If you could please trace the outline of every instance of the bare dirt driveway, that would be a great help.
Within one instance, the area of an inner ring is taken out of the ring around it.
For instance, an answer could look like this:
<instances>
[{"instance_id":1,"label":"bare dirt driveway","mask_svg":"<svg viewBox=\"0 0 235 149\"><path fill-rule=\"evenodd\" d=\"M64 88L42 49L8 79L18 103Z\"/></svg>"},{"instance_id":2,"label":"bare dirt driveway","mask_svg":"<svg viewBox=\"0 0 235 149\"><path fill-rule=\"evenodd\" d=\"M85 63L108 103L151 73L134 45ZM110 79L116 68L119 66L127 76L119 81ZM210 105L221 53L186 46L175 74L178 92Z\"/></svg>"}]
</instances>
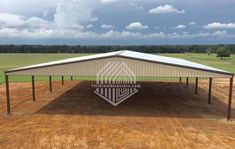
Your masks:
<instances>
[{"instance_id":1,"label":"bare dirt driveway","mask_svg":"<svg viewBox=\"0 0 235 149\"><path fill-rule=\"evenodd\" d=\"M114 107L93 93L94 88L90 87L92 82L66 81L65 86L61 87L61 82L53 82L53 93L49 93L48 82L36 82L36 103L31 100L31 83L11 83L11 94L12 116L5 116L5 89L3 85L0 86L0 148L3 149L7 148L11 149L16 148L80 148L129 148L134 149L141 148L145 149L152 148L170 149L175 148L210 148L214 149L219 148L235 148L235 102L233 102L232 117L232 121L226 121L228 90L228 80L221 80L214 80L212 93L213 95L211 106L207 104L207 81L199 81L200 90L198 95L194 95L194 83L192 82L187 90L184 84L176 83L150 82L141 82L141 87L138 93L128 99L118 106Z\"/></svg>"}]
</instances>

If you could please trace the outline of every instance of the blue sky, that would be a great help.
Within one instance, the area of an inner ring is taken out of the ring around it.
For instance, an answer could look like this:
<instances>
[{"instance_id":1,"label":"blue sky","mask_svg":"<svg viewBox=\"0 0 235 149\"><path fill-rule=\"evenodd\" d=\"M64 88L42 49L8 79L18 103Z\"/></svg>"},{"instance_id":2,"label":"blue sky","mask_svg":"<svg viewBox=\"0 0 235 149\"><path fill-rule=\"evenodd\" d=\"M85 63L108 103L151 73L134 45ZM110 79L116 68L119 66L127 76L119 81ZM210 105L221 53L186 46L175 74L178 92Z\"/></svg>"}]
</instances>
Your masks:
<instances>
[{"instance_id":1,"label":"blue sky","mask_svg":"<svg viewBox=\"0 0 235 149\"><path fill-rule=\"evenodd\" d=\"M0 7L0 44L67 44L74 45L78 44L85 45L135 45L172 44L218 44L222 43L227 44L235 43L235 0L142 0L49 0L1 0Z\"/></svg>"}]
</instances>

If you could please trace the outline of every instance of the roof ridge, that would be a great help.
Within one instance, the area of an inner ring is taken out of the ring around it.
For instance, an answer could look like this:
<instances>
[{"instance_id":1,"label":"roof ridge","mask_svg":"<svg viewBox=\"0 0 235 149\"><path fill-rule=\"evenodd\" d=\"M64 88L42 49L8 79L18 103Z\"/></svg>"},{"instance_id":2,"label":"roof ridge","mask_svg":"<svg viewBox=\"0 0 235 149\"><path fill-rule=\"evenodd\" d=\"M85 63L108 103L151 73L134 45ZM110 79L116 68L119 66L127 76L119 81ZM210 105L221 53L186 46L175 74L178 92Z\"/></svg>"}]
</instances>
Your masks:
<instances>
[{"instance_id":1,"label":"roof ridge","mask_svg":"<svg viewBox=\"0 0 235 149\"><path fill-rule=\"evenodd\" d=\"M121 55L123 53L127 51L128 50L121 50L120 52L115 55Z\"/></svg>"}]
</instances>

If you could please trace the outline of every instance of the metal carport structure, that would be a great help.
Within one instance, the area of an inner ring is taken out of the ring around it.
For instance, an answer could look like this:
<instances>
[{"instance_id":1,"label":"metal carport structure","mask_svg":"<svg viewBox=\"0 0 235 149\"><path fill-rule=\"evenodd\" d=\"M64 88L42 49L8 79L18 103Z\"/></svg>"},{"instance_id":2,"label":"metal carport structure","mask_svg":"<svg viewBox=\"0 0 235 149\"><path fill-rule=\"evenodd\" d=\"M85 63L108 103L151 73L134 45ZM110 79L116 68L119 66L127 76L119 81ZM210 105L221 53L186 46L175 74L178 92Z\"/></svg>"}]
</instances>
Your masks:
<instances>
[{"instance_id":1,"label":"metal carport structure","mask_svg":"<svg viewBox=\"0 0 235 149\"><path fill-rule=\"evenodd\" d=\"M52 80L51 76L62 76L62 85L64 82L64 76L71 76L71 81L73 76L96 76L97 73L106 63L115 61L116 62L124 62L134 72L136 76L141 77L179 77L181 82L182 77L186 77L186 85L188 85L188 78L196 78L195 87L195 94L197 94L198 89L198 78L209 78L208 104L212 103L211 102L211 98L212 78L229 78L230 80L227 117L228 121L230 119L232 96L233 80L234 74L230 73L229 72L211 67L197 63L181 59L143 53L124 50L125 51L119 51L88 56L67 59L45 63L24 67L9 70L5 72L6 92L7 114L10 114L10 101L9 80L9 76L32 76L32 93L33 101L35 101L35 83L34 76L49 76L50 91L52 91Z\"/></svg>"}]
</instances>

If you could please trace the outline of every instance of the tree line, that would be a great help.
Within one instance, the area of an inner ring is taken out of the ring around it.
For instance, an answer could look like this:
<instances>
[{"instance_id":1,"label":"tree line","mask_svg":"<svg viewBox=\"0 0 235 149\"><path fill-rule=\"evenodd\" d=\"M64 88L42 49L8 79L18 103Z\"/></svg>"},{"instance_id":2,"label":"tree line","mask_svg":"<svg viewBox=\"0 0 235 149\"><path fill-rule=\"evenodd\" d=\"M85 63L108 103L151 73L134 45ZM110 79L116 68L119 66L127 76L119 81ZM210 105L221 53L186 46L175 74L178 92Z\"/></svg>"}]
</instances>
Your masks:
<instances>
[{"instance_id":1,"label":"tree line","mask_svg":"<svg viewBox=\"0 0 235 149\"><path fill-rule=\"evenodd\" d=\"M216 53L221 47L226 50L234 54L235 54L235 44L230 44L232 45L154 45L146 46L148 45L136 46L83 46L77 45L71 46L73 45L0 45L0 53L100 53L116 51L123 50L128 50L147 53L184 53L188 52L195 53Z\"/></svg>"}]
</instances>

